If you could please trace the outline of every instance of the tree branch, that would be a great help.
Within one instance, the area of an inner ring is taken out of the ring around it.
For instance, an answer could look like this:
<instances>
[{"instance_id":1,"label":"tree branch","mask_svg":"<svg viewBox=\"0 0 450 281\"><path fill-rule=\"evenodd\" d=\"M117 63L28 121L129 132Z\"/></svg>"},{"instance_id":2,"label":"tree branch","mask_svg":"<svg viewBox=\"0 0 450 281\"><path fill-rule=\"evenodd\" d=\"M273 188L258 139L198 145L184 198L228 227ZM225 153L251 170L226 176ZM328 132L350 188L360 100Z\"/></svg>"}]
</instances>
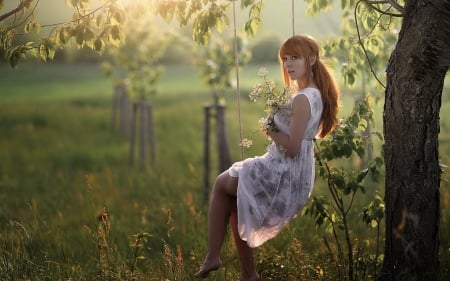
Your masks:
<instances>
[{"instance_id":1,"label":"tree branch","mask_svg":"<svg viewBox=\"0 0 450 281\"><path fill-rule=\"evenodd\" d=\"M14 28L16 28L21 25L25 23L30 17L34 16L34 13L38 5L40 0L37 0L34 6L31 11L20 23L15 25Z\"/></svg>"},{"instance_id":2,"label":"tree branch","mask_svg":"<svg viewBox=\"0 0 450 281\"><path fill-rule=\"evenodd\" d=\"M386 88L386 87L378 77L374 69L371 61L369 57L366 49L362 40L358 23L357 10L358 6L363 2L367 2L364 0L360 0L356 5L354 11L354 16L357 33L358 37L358 41L367 59L368 63L370 67L371 72L380 85L384 88Z\"/></svg>"},{"instance_id":3,"label":"tree branch","mask_svg":"<svg viewBox=\"0 0 450 281\"><path fill-rule=\"evenodd\" d=\"M64 22L60 22L51 24L42 25L42 28L49 27L57 26L66 24L70 23L74 23L91 16L93 15L100 10L105 8L107 6L103 5L89 11L85 14L82 14L78 9L77 12L80 17L79 18Z\"/></svg>"},{"instance_id":4,"label":"tree branch","mask_svg":"<svg viewBox=\"0 0 450 281\"><path fill-rule=\"evenodd\" d=\"M100 10L105 8L107 6L103 5L92 10L85 14L81 14L80 11L77 11L80 17L79 18L64 22L60 22L49 24L42 25L41 28L48 28L52 27L56 28L59 26L67 24L74 23L91 16L98 12ZM24 33L18 33L15 35L24 35ZM54 29L50 32L50 34L52 33Z\"/></svg>"},{"instance_id":5,"label":"tree branch","mask_svg":"<svg viewBox=\"0 0 450 281\"><path fill-rule=\"evenodd\" d=\"M397 17L403 17L404 15L404 7L399 4L394 0L364 0L364 2L371 6L373 9L383 14L392 16ZM400 12L399 14L393 13L388 12L387 10L383 10L375 6L377 4L389 4L396 9L396 10Z\"/></svg>"},{"instance_id":6,"label":"tree branch","mask_svg":"<svg viewBox=\"0 0 450 281\"><path fill-rule=\"evenodd\" d=\"M11 16L16 14L22 10L23 10L23 7L20 3L17 7L10 11L2 15L0 15L0 22L6 19Z\"/></svg>"},{"instance_id":7,"label":"tree branch","mask_svg":"<svg viewBox=\"0 0 450 281\"><path fill-rule=\"evenodd\" d=\"M399 4L396 0L387 0L387 2L388 2L403 15L404 15L404 7Z\"/></svg>"}]
</instances>

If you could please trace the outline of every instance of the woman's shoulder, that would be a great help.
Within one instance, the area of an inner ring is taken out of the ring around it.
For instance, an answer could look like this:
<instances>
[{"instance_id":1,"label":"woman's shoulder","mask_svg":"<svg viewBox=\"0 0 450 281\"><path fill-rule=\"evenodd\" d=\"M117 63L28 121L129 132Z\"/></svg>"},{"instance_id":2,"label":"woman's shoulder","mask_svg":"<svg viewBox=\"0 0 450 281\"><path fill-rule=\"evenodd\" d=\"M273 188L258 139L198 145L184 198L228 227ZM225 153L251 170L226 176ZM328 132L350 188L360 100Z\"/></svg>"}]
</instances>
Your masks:
<instances>
[{"instance_id":1,"label":"woman's shoulder","mask_svg":"<svg viewBox=\"0 0 450 281\"><path fill-rule=\"evenodd\" d=\"M292 96L292 100L296 99L299 96L303 95L310 99L316 96L317 97L321 97L321 93L319 89L312 87L308 87L299 91Z\"/></svg>"}]
</instances>

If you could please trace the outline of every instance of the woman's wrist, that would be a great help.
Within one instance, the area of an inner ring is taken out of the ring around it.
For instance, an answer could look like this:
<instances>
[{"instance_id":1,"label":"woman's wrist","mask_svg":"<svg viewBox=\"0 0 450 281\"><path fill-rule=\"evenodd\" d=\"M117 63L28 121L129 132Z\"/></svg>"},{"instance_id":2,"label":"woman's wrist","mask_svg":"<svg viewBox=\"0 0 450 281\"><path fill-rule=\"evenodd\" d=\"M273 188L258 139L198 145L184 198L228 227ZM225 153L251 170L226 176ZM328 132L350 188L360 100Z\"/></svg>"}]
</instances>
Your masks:
<instances>
[{"instance_id":1,"label":"woman's wrist","mask_svg":"<svg viewBox=\"0 0 450 281\"><path fill-rule=\"evenodd\" d=\"M265 129L267 135L270 132L277 132L279 131L275 123L273 116L268 116L264 125L264 129Z\"/></svg>"}]
</instances>

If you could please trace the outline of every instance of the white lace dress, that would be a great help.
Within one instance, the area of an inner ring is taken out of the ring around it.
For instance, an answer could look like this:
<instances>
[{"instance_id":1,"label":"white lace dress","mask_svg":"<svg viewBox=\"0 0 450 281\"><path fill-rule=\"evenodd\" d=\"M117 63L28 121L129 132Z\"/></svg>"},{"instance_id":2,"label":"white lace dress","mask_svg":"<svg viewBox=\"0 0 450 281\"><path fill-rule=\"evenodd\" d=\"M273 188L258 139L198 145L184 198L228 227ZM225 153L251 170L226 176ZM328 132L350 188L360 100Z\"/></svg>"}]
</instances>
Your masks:
<instances>
[{"instance_id":1,"label":"white lace dress","mask_svg":"<svg viewBox=\"0 0 450 281\"><path fill-rule=\"evenodd\" d=\"M297 95L304 95L308 98L311 109L311 116L306 128L300 149L297 155L292 158L288 157L274 144L269 145L267 151L264 155L244 160L233 164L228 171L232 177L238 177L237 203L238 213L238 227L240 236L251 247L257 247L276 236L285 225L296 216L303 207L310 196L313 187L315 174L315 165L313 140L317 133L323 107L320 90L312 88L307 88L293 95L286 108L278 112L274 117L275 124L280 131L289 134L290 126L290 115L293 98Z\"/></svg>"}]
</instances>

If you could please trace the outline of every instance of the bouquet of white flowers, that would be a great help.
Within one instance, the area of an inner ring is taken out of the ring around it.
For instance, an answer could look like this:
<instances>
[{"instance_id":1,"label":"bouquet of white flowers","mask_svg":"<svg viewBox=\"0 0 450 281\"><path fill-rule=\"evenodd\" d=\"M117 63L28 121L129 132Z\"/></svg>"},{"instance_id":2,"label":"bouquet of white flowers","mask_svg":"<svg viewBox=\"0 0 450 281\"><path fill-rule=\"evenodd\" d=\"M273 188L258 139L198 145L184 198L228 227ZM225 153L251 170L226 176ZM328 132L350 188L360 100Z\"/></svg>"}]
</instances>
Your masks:
<instances>
[{"instance_id":1,"label":"bouquet of white flowers","mask_svg":"<svg viewBox=\"0 0 450 281\"><path fill-rule=\"evenodd\" d=\"M265 132L269 130L278 131L275 124L273 119L274 115L284 107L285 107L289 99L290 94L293 89L289 88L284 88L277 87L277 84L272 80L267 78L268 72L266 68L259 68L258 75L263 79L263 83L257 83L249 95L250 100L256 102L261 99L265 102L265 111L267 112L267 116L260 119L261 130Z\"/></svg>"},{"instance_id":2,"label":"bouquet of white flowers","mask_svg":"<svg viewBox=\"0 0 450 281\"><path fill-rule=\"evenodd\" d=\"M272 80L267 77L269 71L265 68L260 68L258 71L258 76L262 78L262 83L257 83L253 88L249 95L250 100L256 102L260 100L264 101L265 111L268 114L264 117L260 118L259 122L261 131L266 132L270 130L273 131L279 131L274 122L274 115L284 107L285 107L288 101L293 88L288 88L280 87ZM245 147L248 147L252 145L252 141L248 139L243 139L240 144Z\"/></svg>"}]
</instances>

